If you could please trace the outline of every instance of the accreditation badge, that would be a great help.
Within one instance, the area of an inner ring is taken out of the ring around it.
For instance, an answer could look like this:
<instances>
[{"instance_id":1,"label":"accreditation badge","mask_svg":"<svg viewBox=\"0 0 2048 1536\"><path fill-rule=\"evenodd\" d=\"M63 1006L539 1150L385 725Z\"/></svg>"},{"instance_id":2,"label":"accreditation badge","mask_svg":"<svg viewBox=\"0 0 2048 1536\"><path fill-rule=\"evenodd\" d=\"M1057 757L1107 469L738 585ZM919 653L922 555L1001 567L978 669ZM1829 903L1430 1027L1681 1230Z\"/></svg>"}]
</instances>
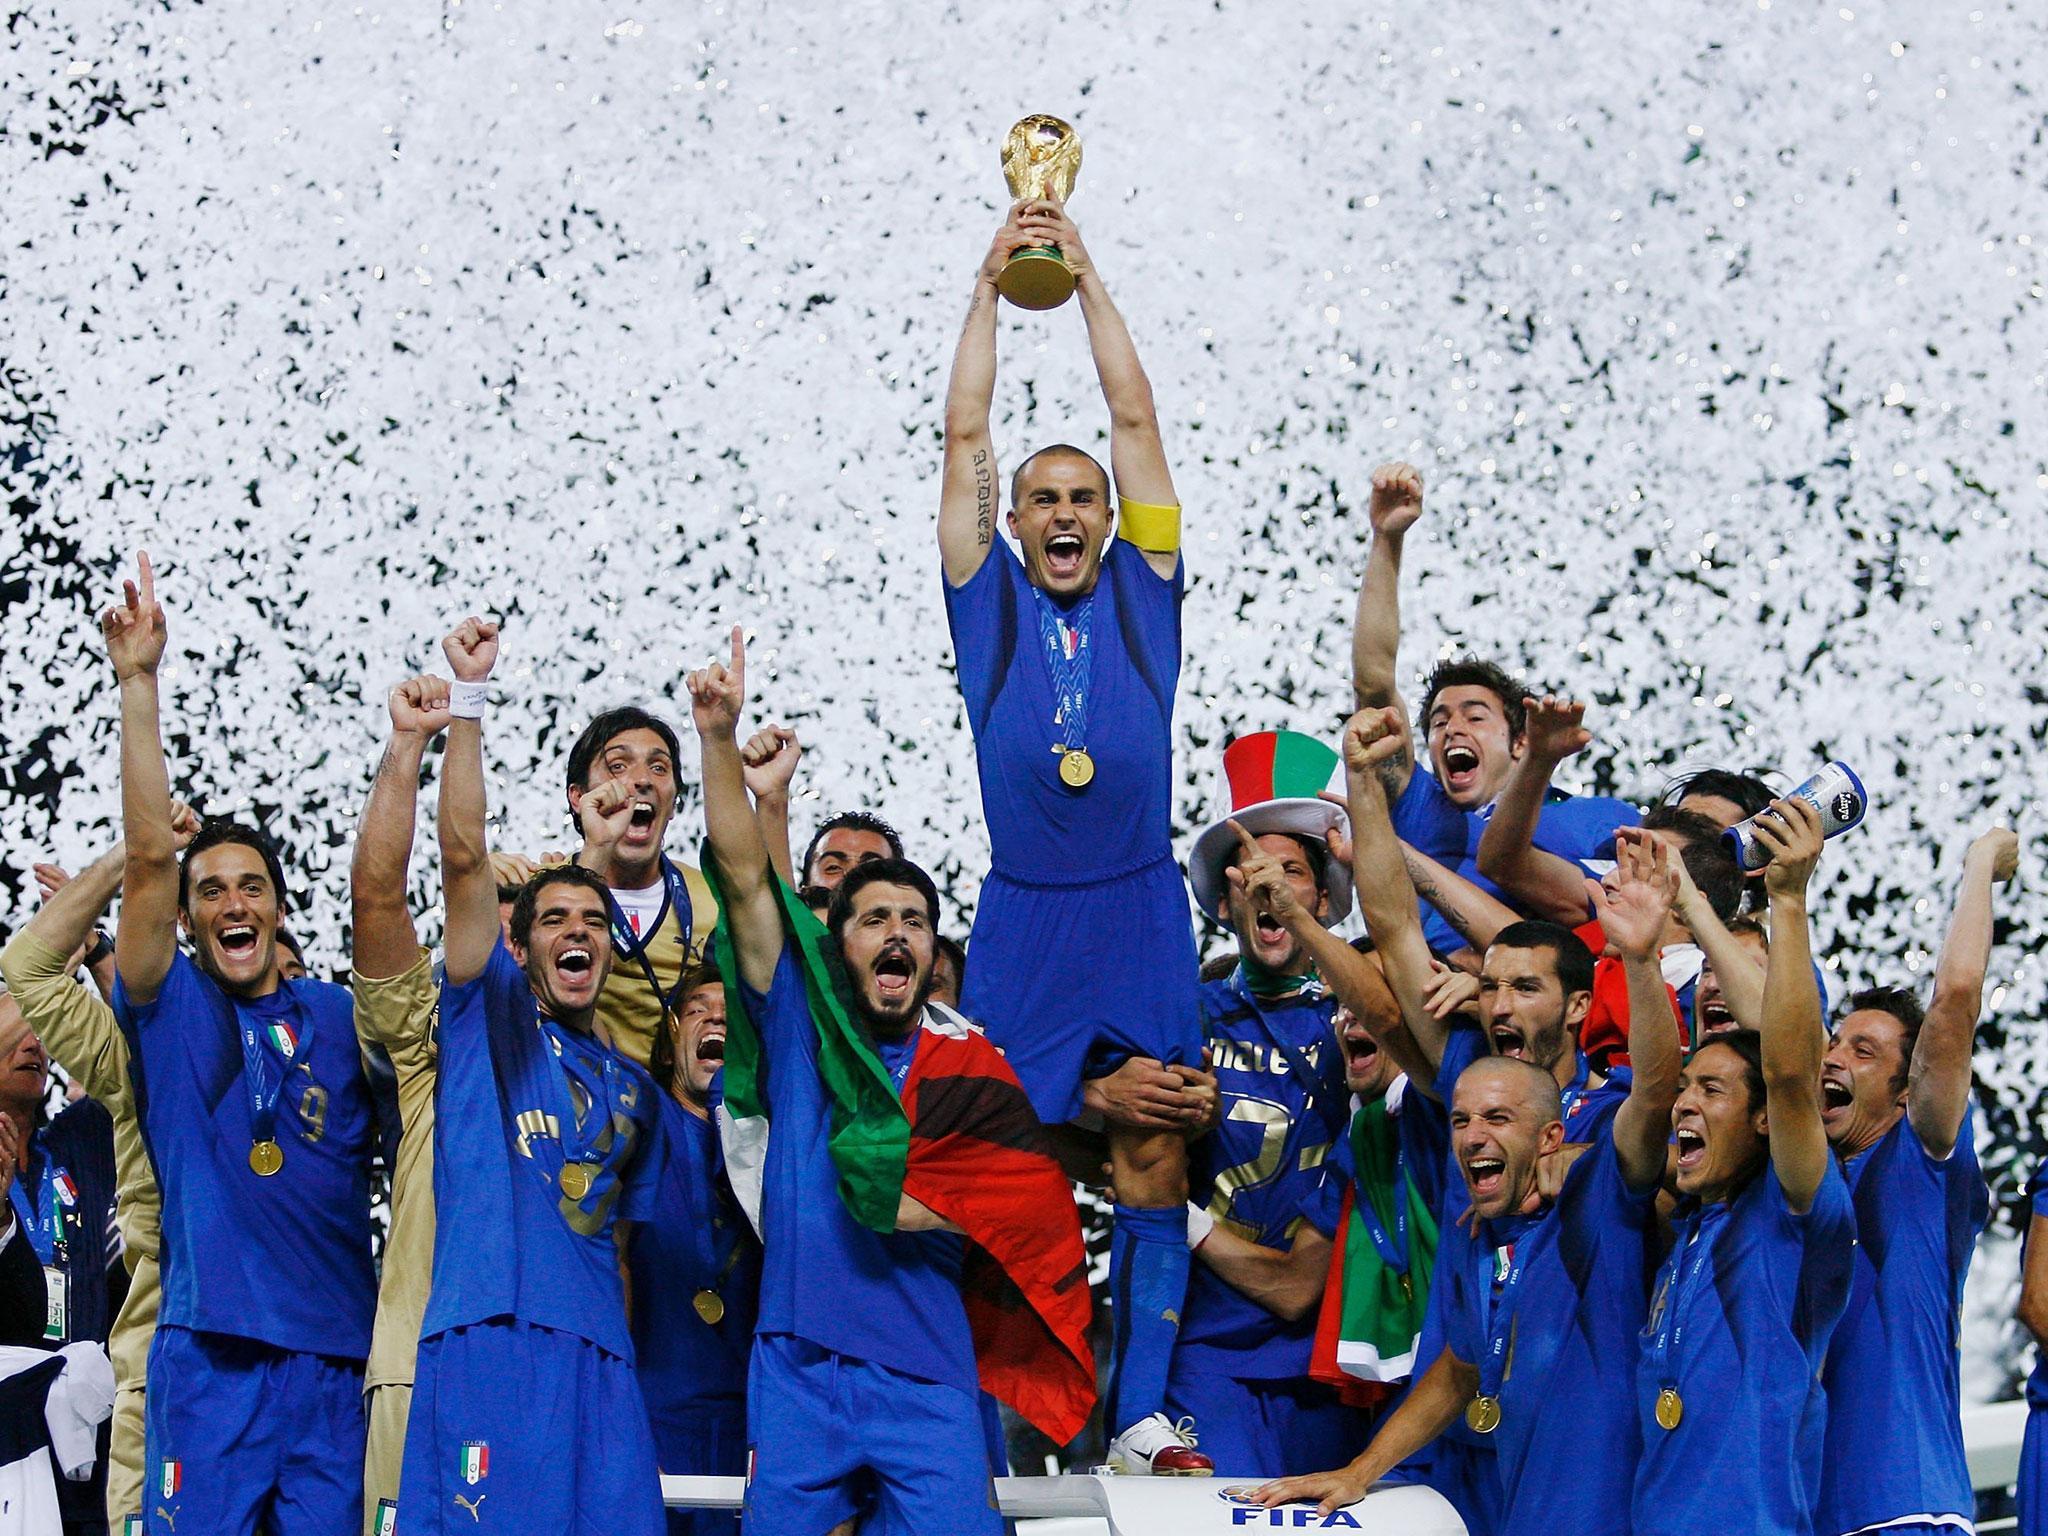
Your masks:
<instances>
[{"instance_id":1,"label":"accreditation badge","mask_svg":"<svg viewBox=\"0 0 2048 1536\"><path fill-rule=\"evenodd\" d=\"M62 1343L68 1339L68 1280L64 1271L52 1265L44 1265L43 1270L46 1286L46 1321L42 1336L46 1341Z\"/></svg>"}]
</instances>

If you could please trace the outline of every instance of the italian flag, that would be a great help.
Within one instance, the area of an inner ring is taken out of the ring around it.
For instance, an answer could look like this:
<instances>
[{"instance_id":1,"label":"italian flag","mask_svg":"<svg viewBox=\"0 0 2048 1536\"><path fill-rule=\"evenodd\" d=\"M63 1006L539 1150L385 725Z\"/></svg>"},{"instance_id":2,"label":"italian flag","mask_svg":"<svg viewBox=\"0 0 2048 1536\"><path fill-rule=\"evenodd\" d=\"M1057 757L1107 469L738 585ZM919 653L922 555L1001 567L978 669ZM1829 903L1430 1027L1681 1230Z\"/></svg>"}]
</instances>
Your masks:
<instances>
[{"instance_id":1,"label":"italian flag","mask_svg":"<svg viewBox=\"0 0 2048 1536\"><path fill-rule=\"evenodd\" d=\"M267 1026L272 1044L287 1061L291 1060L297 1049L297 1036L290 1024L283 1021L276 1021Z\"/></svg>"},{"instance_id":2,"label":"italian flag","mask_svg":"<svg viewBox=\"0 0 2048 1536\"><path fill-rule=\"evenodd\" d=\"M855 1219L879 1233L893 1232L901 1195L909 1195L968 1234L961 1286L983 1387L1061 1445L1080 1434L1095 1400L1094 1363L1087 1337L1092 1308L1079 1220L1070 1187L1012 1069L976 1025L951 1010L932 1005L901 1097L845 1000L850 994L836 947L824 927L778 879L786 933L796 947L819 1044L818 1068L831 1105L830 1145L841 1198ZM743 1008L732 941L722 921L710 943L726 987L728 1027L719 1118L729 1180L758 1231L769 1122L760 1086L761 1043ZM722 912L727 907L708 844L701 864Z\"/></svg>"},{"instance_id":3,"label":"italian flag","mask_svg":"<svg viewBox=\"0 0 2048 1536\"><path fill-rule=\"evenodd\" d=\"M167 1499L175 1497L182 1487L182 1463L174 1460L166 1460L160 1466L160 1496Z\"/></svg>"},{"instance_id":4,"label":"italian flag","mask_svg":"<svg viewBox=\"0 0 2048 1536\"><path fill-rule=\"evenodd\" d=\"M470 1441L462 1443L458 1473L466 1484L474 1485L488 1475L489 1459L488 1442Z\"/></svg>"}]
</instances>

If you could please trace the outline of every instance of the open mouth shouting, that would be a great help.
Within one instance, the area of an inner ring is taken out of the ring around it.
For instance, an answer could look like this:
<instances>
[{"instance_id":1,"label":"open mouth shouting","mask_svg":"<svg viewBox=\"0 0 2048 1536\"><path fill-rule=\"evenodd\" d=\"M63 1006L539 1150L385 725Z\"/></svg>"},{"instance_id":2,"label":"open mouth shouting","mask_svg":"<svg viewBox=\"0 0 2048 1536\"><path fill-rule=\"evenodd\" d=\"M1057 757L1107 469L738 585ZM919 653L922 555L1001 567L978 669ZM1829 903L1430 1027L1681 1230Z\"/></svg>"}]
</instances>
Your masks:
<instances>
[{"instance_id":1,"label":"open mouth shouting","mask_svg":"<svg viewBox=\"0 0 2048 1536\"><path fill-rule=\"evenodd\" d=\"M723 1064L726 1053L726 1038L722 1031L715 1033L708 1031L697 1041L694 1052L695 1060L699 1063L715 1067Z\"/></svg>"},{"instance_id":2,"label":"open mouth shouting","mask_svg":"<svg viewBox=\"0 0 2048 1536\"><path fill-rule=\"evenodd\" d=\"M1697 1170L1704 1161L1706 1153L1706 1143L1703 1133L1694 1126L1682 1125L1675 1128L1674 1141L1677 1154L1677 1168L1681 1174Z\"/></svg>"},{"instance_id":3,"label":"open mouth shouting","mask_svg":"<svg viewBox=\"0 0 2048 1536\"><path fill-rule=\"evenodd\" d=\"M1079 533L1062 531L1049 537L1044 546L1044 552L1047 574L1054 581L1072 580L1081 574L1086 555L1086 542Z\"/></svg>"},{"instance_id":4,"label":"open mouth shouting","mask_svg":"<svg viewBox=\"0 0 2048 1536\"><path fill-rule=\"evenodd\" d=\"M1468 742L1459 740L1446 743L1442 753L1445 790L1454 796L1471 793L1476 790L1481 762L1479 751Z\"/></svg>"},{"instance_id":5,"label":"open mouth shouting","mask_svg":"<svg viewBox=\"0 0 2048 1536\"><path fill-rule=\"evenodd\" d=\"M1724 1032L1738 1027L1738 1023L1718 992L1701 999L1699 1005L1699 1032L1703 1035Z\"/></svg>"},{"instance_id":6,"label":"open mouth shouting","mask_svg":"<svg viewBox=\"0 0 2048 1536\"><path fill-rule=\"evenodd\" d=\"M217 944L223 960L238 963L254 960L259 946L259 935L254 925L240 923L226 925L218 931Z\"/></svg>"},{"instance_id":7,"label":"open mouth shouting","mask_svg":"<svg viewBox=\"0 0 2048 1536\"><path fill-rule=\"evenodd\" d=\"M1483 1205L1501 1193L1504 1185L1506 1167L1505 1160L1489 1151L1466 1155L1464 1162L1464 1171L1471 1200L1476 1205Z\"/></svg>"},{"instance_id":8,"label":"open mouth shouting","mask_svg":"<svg viewBox=\"0 0 2048 1536\"><path fill-rule=\"evenodd\" d=\"M1854 1099L1853 1087L1845 1077L1830 1073L1824 1073L1821 1082L1822 1104L1822 1117L1825 1124L1832 1126L1847 1114L1853 1105Z\"/></svg>"},{"instance_id":9,"label":"open mouth shouting","mask_svg":"<svg viewBox=\"0 0 2048 1536\"><path fill-rule=\"evenodd\" d=\"M1497 1024L1490 1028L1490 1038L1495 1053L1501 1056L1525 1060L1529 1059L1526 1037L1521 1030L1511 1025Z\"/></svg>"},{"instance_id":10,"label":"open mouth shouting","mask_svg":"<svg viewBox=\"0 0 2048 1536\"><path fill-rule=\"evenodd\" d=\"M654 826L657 815L657 807L651 799L642 797L634 800L629 821L629 833L643 835L651 831Z\"/></svg>"},{"instance_id":11,"label":"open mouth shouting","mask_svg":"<svg viewBox=\"0 0 2048 1536\"><path fill-rule=\"evenodd\" d=\"M891 945L880 954L874 963L873 982L878 1000L885 1010L894 1011L908 1006L913 997L915 969L908 946Z\"/></svg>"},{"instance_id":12,"label":"open mouth shouting","mask_svg":"<svg viewBox=\"0 0 2048 1536\"><path fill-rule=\"evenodd\" d=\"M594 955L589 947L581 945L569 945L558 951L555 960L555 969L565 982L579 984L593 977L595 968Z\"/></svg>"},{"instance_id":13,"label":"open mouth shouting","mask_svg":"<svg viewBox=\"0 0 2048 1536\"><path fill-rule=\"evenodd\" d=\"M1257 942L1262 946L1278 946L1287 942L1288 936L1284 925L1268 911L1261 910L1255 914L1254 929Z\"/></svg>"}]
</instances>

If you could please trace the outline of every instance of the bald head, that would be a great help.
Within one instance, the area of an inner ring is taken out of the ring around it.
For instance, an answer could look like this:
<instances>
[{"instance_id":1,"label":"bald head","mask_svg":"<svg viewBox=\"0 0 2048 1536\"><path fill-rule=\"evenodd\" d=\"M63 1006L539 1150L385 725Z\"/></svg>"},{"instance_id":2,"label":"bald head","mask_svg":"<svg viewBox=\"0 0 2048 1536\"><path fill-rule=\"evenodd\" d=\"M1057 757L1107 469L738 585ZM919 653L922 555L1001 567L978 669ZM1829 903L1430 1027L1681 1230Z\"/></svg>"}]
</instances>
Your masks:
<instances>
[{"instance_id":1,"label":"bald head","mask_svg":"<svg viewBox=\"0 0 2048 1536\"><path fill-rule=\"evenodd\" d=\"M1561 1099L1557 1083L1547 1071L1519 1058L1488 1056L1477 1059L1460 1074L1455 1087L1450 1115L1453 1147L1475 1210L1483 1220L1535 1209L1537 1163L1562 1144Z\"/></svg>"},{"instance_id":2,"label":"bald head","mask_svg":"<svg viewBox=\"0 0 2048 1536\"><path fill-rule=\"evenodd\" d=\"M1538 1126L1563 1120L1561 1093L1553 1075L1530 1062L1515 1057L1485 1056L1475 1060L1460 1075L1454 1090L1454 1100L1464 1100L1468 1084L1472 1085L1474 1094L1498 1101L1502 1092L1528 1114ZM1486 1092L1497 1085L1500 1093Z\"/></svg>"}]
</instances>

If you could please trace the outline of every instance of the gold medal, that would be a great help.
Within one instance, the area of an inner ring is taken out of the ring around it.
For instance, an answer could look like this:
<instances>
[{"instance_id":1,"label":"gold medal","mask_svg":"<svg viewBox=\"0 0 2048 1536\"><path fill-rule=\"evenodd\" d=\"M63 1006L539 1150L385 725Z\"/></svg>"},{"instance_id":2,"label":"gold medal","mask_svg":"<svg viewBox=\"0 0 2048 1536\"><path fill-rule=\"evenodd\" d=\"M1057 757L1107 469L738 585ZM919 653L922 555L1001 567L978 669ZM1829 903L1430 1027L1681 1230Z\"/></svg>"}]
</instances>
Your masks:
<instances>
[{"instance_id":1,"label":"gold medal","mask_svg":"<svg viewBox=\"0 0 2048 1536\"><path fill-rule=\"evenodd\" d=\"M1676 1388L1667 1386L1661 1390L1656 1401L1654 1413L1656 1421L1661 1428L1667 1431L1674 1431L1681 1422L1683 1414L1683 1401Z\"/></svg>"},{"instance_id":2,"label":"gold medal","mask_svg":"<svg viewBox=\"0 0 2048 1536\"><path fill-rule=\"evenodd\" d=\"M559 1177L560 1186L565 1196L574 1201L581 1201L591 1188L595 1170L589 1164L572 1162L563 1164Z\"/></svg>"},{"instance_id":3,"label":"gold medal","mask_svg":"<svg viewBox=\"0 0 2048 1536\"><path fill-rule=\"evenodd\" d=\"M274 1140L266 1139L252 1142L248 1160L250 1168L257 1176L266 1178L274 1175L282 1168L284 1160L281 1148Z\"/></svg>"},{"instance_id":4,"label":"gold medal","mask_svg":"<svg viewBox=\"0 0 2048 1536\"><path fill-rule=\"evenodd\" d=\"M1466 1409L1465 1418L1469 1428L1476 1433L1490 1434L1499 1426L1502 1416L1500 1404L1497 1396L1481 1394L1472 1398Z\"/></svg>"},{"instance_id":5,"label":"gold medal","mask_svg":"<svg viewBox=\"0 0 2048 1536\"><path fill-rule=\"evenodd\" d=\"M1091 756L1083 749L1075 748L1063 752L1059 768L1060 777L1065 784L1074 788L1084 787L1092 781L1095 773L1095 767Z\"/></svg>"},{"instance_id":6,"label":"gold medal","mask_svg":"<svg viewBox=\"0 0 2048 1536\"><path fill-rule=\"evenodd\" d=\"M722 1298L716 1291L705 1289L695 1293L692 1304L697 1314L706 1325L715 1326L723 1320L726 1310Z\"/></svg>"}]
</instances>

